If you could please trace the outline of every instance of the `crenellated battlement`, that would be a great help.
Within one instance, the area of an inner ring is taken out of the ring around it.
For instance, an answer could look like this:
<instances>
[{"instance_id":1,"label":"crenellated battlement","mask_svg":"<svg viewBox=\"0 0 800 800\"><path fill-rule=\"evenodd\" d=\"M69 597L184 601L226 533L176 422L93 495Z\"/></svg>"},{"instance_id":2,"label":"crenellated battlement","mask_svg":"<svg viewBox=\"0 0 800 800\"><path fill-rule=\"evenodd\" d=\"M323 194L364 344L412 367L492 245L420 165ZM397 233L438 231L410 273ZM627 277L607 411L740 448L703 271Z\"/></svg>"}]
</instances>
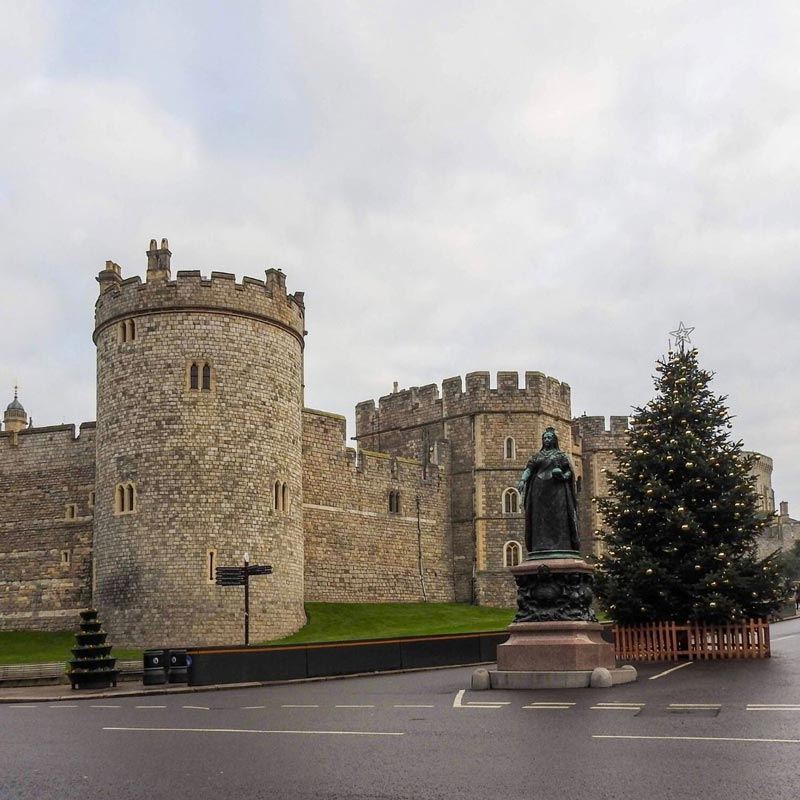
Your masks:
<instances>
[{"instance_id":1,"label":"crenellated battlement","mask_svg":"<svg viewBox=\"0 0 800 800\"><path fill-rule=\"evenodd\" d=\"M520 386L520 376L517 372L503 371L497 373L496 388L491 388L490 373L486 371L469 372L462 383L461 376L444 379L440 391L436 384L408 388L380 397L377 404L372 399L356 405L357 436L376 431L405 426L430 423L446 418L474 413L515 411L548 413L566 420L570 418L571 391L569 385L535 370L525 372Z\"/></svg>"},{"instance_id":2,"label":"crenellated battlement","mask_svg":"<svg viewBox=\"0 0 800 800\"><path fill-rule=\"evenodd\" d=\"M449 457L449 447L447 441L438 441L432 446L433 456L426 464L417 459L362 448L356 449L347 445L346 430L346 419L342 416L305 407L303 413L304 459L308 464L316 458L327 458L344 455L349 470L356 473L368 474L388 480L395 476L398 469L408 469L417 474L419 482L438 481L445 462Z\"/></svg>"},{"instance_id":3,"label":"crenellated battlement","mask_svg":"<svg viewBox=\"0 0 800 800\"><path fill-rule=\"evenodd\" d=\"M24 429L18 432L10 432L6 431L0 432L0 446L7 447L15 437L19 442L31 446L35 446L44 441L50 446L79 444L94 443L96 427L96 422L83 422L76 428L76 424L65 424L53 426L46 426Z\"/></svg>"},{"instance_id":4,"label":"crenellated battlement","mask_svg":"<svg viewBox=\"0 0 800 800\"><path fill-rule=\"evenodd\" d=\"M120 266L110 260L99 274L100 294L95 305L95 343L101 330L119 320L149 314L191 310L247 316L287 328L302 342L305 333L304 320L305 310L303 293L287 294L285 274L281 270L272 268L266 270L264 280L245 276L240 284L232 273L213 271L205 278L199 270L179 270L174 279L170 278L169 261L166 240L162 240L162 247L148 251L149 266L145 282L138 275L124 278Z\"/></svg>"},{"instance_id":5,"label":"crenellated battlement","mask_svg":"<svg viewBox=\"0 0 800 800\"><path fill-rule=\"evenodd\" d=\"M573 431L573 439L579 441L583 452L594 450L616 449L625 446L629 429L629 418L625 416L611 416L607 427L605 416L588 416L584 415L574 419L572 423Z\"/></svg>"}]
</instances>

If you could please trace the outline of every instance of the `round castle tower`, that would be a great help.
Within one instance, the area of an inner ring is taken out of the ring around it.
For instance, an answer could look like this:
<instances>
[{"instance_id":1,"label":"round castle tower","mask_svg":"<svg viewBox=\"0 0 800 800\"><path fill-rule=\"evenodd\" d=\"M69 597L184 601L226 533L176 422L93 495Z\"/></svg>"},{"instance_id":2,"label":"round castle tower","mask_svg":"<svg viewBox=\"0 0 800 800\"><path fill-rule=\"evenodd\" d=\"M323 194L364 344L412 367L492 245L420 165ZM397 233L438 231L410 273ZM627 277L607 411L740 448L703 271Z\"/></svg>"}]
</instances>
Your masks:
<instances>
[{"instance_id":1,"label":"round castle tower","mask_svg":"<svg viewBox=\"0 0 800 800\"><path fill-rule=\"evenodd\" d=\"M250 580L250 636L257 641L289 634L304 624L301 438L304 325L303 294L287 295L282 271L267 269L265 282L247 277L238 285L233 274L213 272L208 280L197 271L179 271L172 280L168 240L150 242L146 283L138 277L123 279L119 265L109 261L99 275L100 295L96 304L94 339L97 349L97 461L94 549L94 601L115 644L139 646L240 643L243 633L243 588L215 586L213 572L215 566L240 566L247 552L252 563L273 564L274 574Z\"/></svg>"}]
</instances>

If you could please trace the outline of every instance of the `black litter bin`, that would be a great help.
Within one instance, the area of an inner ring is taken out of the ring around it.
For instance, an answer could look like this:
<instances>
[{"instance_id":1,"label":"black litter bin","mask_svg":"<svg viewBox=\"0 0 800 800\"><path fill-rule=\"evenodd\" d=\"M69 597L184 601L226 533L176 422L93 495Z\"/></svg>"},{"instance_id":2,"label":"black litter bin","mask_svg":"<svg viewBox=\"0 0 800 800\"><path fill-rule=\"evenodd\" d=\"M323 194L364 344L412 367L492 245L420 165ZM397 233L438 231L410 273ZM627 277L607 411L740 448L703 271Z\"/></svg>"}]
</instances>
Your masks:
<instances>
[{"instance_id":1,"label":"black litter bin","mask_svg":"<svg viewBox=\"0 0 800 800\"><path fill-rule=\"evenodd\" d=\"M168 683L188 683L188 670L187 651L184 649L170 649L168 657L169 666L168 669Z\"/></svg>"},{"instance_id":2,"label":"black litter bin","mask_svg":"<svg viewBox=\"0 0 800 800\"><path fill-rule=\"evenodd\" d=\"M143 656L143 685L157 685L167 683L167 655L164 650L145 650Z\"/></svg>"}]
</instances>

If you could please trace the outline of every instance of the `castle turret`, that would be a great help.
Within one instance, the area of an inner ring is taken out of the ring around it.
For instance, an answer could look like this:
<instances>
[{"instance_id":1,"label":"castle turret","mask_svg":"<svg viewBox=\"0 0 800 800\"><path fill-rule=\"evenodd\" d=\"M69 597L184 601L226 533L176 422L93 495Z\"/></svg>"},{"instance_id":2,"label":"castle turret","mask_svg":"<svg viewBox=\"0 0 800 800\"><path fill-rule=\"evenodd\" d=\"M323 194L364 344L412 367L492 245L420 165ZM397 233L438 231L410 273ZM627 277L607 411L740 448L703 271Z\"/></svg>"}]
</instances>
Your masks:
<instances>
[{"instance_id":1,"label":"castle turret","mask_svg":"<svg viewBox=\"0 0 800 800\"><path fill-rule=\"evenodd\" d=\"M164 282L169 280L171 276L171 252L166 238L162 238L160 247L158 247L156 240L152 239L148 250L146 254L148 259L146 279L148 283L155 282Z\"/></svg>"},{"instance_id":2,"label":"castle turret","mask_svg":"<svg viewBox=\"0 0 800 800\"><path fill-rule=\"evenodd\" d=\"M148 252L147 283L133 276L102 290L96 304L97 388L97 463L94 548L96 581L94 600L115 643L137 646L228 643L240 640L243 616L241 591L214 585L215 566L241 564L246 551L252 562L273 564L274 574L250 583L250 629L253 642L286 635L304 624L301 435L304 308L294 295L287 295L282 272L268 271L265 281L218 272L205 279L198 271L179 271L170 279L170 252L165 238L157 248L152 240Z\"/></svg>"},{"instance_id":3,"label":"castle turret","mask_svg":"<svg viewBox=\"0 0 800 800\"><path fill-rule=\"evenodd\" d=\"M28 420L26 411L18 399L18 387L14 386L14 397L10 404L6 408L3 419L5 432L19 432L27 427Z\"/></svg>"}]
</instances>

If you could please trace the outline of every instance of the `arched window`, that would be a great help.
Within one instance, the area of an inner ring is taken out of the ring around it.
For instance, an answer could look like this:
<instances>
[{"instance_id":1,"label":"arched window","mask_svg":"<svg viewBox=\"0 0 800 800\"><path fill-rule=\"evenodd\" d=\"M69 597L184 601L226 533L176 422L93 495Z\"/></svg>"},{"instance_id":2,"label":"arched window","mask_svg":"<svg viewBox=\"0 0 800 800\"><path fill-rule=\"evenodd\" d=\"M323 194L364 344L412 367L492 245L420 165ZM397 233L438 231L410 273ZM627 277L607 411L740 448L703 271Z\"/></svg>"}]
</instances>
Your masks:
<instances>
[{"instance_id":1,"label":"arched window","mask_svg":"<svg viewBox=\"0 0 800 800\"><path fill-rule=\"evenodd\" d=\"M503 493L503 513L508 514L515 514L519 513L519 494L515 488L507 488Z\"/></svg>"},{"instance_id":2,"label":"arched window","mask_svg":"<svg viewBox=\"0 0 800 800\"><path fill-rule=\"evenodd\" d=\"M391 513L400 514L400 491L389 491L389 512Z\"/></svg>"},{"instance_id":3,"label":"arched window","mask_svg":"<svg viewBox=\"0 0 800 800\"><path fill-rule=\"evenodd\" d=\"M197 363L192 363L190 369L190 389L195 390L199 389L199 369Z\"/></svg>"},{"instance_id":4,"label":"arched window","mask_svg":"<svg viewBox=\"0 0 800 800\"><path fill-rule=\"evenodd\" d=\"M504 458L512 460L516 458L516 453L515 442L514 438L509 436L510 437L506 437L504 447Z\"/></svg>"},{"instance_id":5,"label":"arched window","mask_svg":"<svg viewBox=\"0 0 800 800\"><path fill-rule=\"evenodd\" d=\"M282 499L281 484L279 480L274 483L274 495L273 499L274 501L273 506L275 511L282 511Z\"/></svg>"},{"instance_id":6,"label":"arched window","mask_svg":"<svg viewBox=\"0 0 800 800\"><path fill-rule=\"evenodd\" d=\"M503 552L503 563L504 567L510 567L518 565L521 561L521 545L515 541L509 541L504 545Z\"/></svg>"},{"instance_id":7,"label":"arched window","mask_svg":"<svg viewBox=\"0 0 800 800\"><path fill-rule=\"evenodd\" d=\"M127 341L134 341L136 337L136 332L134 320L126 320L127 330Z\"/></svg>"},{"instance_id":8,"label":"arched window","mask_svg":"<svg viewBox=\"0 0 800 800\"><path fill-rule=\"evenodd\" d=\"M202 390L211 390L211 368L209 364L205 363L202 369Z\"/></svg>"},{"instance_id":9,"label":"arched window","mask_svg":"<svg viewBox=\"0 0 800 800\"><path fill-rule=\"evenodd\" d=\"M124 344L127 340L127 326L126 321L120 322L118 327L119 335L119 341Z\"/></svg>"},{"instance_id":10,"label":"arched window","mask_svg":"<svg viewBox=\"0 0 800 800\"><path fill-rule=\"evenodd\" d=\"M289 508L289 499L288 486L285 482L282 484L281 497L281 502L283 512L288 512Z\"/></svg>"},{"instance_id":11,"label":"arched window","mask_svg":"<svg viewBox=\"0 0 800 800\"><path fill-rule=\"evenodd\" d=\"M114 495L114 514L120 514L133 513L137 507L135 483L129 482L124 484L117 484Z\"/></svg>"}]
</instances>

